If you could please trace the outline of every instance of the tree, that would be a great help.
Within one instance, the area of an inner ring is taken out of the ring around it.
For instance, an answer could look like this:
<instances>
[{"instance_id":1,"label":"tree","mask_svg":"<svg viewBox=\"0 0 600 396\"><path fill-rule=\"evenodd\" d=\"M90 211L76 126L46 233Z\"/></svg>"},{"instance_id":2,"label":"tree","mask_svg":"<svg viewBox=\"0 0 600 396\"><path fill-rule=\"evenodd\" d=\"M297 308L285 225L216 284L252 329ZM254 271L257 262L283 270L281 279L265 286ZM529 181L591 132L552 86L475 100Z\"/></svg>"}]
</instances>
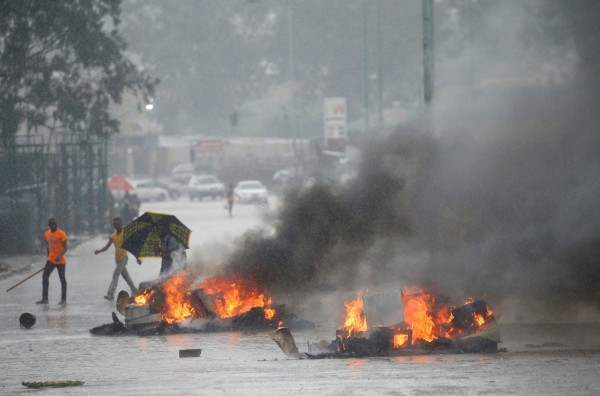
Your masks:
<instances>
[{"instance_id":1,"label":"tree","mask_svg":"<svg viewBox=\"0 0 600 396\"><path fill-rule=\"evenodd\" d=\"M121 5L121 0L78 0L64 1L0 0L0 133L4 147L11 147L20 128L24 125L30 130L39 127L60 128L89 137L106 137L119 131L119 122L110 115L110 105L121 103L123 92L132 92L143 100L152 96L157 81L142 71L125 55L126 45L119 32Z\"/></svg>"},{"instance_id":2,"label":"tree","mask_svg":"<svg viewBox=\"0 0 600 396\"><path fill-rule=\"evenodd\" d=\"M145 63L152 65L154 71L161 79L161 87L157 93L155 113L161 123L169 126L168 131L179 133L186 131L213 133L220 130L229 131L228 115L246 100L256 94L257 81L261 79L263 72L260 62L262 57L262 39L257 27L266 25L264 14L253 15L254 8L243 1L219 0L149 0L144 2L124 1L124 33L135 50L140 53Z\"/></svg>"}]
</instances>

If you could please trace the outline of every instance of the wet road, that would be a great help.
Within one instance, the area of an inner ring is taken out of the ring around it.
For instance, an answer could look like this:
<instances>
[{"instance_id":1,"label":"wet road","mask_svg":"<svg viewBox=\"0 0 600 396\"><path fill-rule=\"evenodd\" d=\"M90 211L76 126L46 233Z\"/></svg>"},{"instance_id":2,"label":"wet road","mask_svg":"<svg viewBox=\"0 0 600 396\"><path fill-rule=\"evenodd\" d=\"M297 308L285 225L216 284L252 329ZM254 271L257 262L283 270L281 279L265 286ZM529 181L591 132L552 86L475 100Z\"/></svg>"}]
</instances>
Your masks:
<instances>
[{"instance_id":1,"label":"wet road","mask_svg":"<svg viewBox=\"0 0 600 396\"><path fill-rule=\"evenodd\" d=\"M138 337L94 337L89 334L90 328L109 322L114 305L103 299L114 267L112 249L95 257L92 251L105 245L106 236L96 236L68 252L69 304L63 308L58 306L60 287L57 275L53 272L50 282L50 306L34 305L41 295L41 274L6 294L5 289L23 277L16 276L0 281L0 394L32 393L22 385L21 381L84 380L84 386L43 390L44 394L116 394L120 395L161 394L275 394L332 395L515 394L600 394L600 325L541 326L501 324L501 335L507 352L488 355L442 355L411 357L333 360L307 360L287 359L275 344L264 334L225 333ZM233 246L236 236L258 224L265 210L249 205L235 207L233 219L229 219L221 201L190 202L184 198L175 202L145 204L141 209L173 213L193 230L189 261L210 263L210 258L217 259L222 246ZM156 278L160 265L158 259L146 259L141 267L131 260L128 266L135 283ZM307 351L306 343L334 339L334 327L294 333L300 351ZM19 329L18 317L22 312L30 312L37 316L37 324L30 330ZM179 349L202 348L202 357L179 359ZM526 345L559 342L540 349ZM117 290L126 289L121 279Z\"/></svg>"}]
</instances>

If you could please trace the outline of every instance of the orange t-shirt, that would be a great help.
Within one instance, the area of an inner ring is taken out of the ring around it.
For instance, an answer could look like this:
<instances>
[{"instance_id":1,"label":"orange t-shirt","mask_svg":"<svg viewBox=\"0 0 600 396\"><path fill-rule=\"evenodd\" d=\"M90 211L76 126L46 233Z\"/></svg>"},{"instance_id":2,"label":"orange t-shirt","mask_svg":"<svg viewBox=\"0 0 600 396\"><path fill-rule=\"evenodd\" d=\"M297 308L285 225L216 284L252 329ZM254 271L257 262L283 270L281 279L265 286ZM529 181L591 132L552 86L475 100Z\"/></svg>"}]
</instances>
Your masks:
<instances>
[{"instance_id":1,"label":"orange t-shirt","mask_svg":"<svg viewBox=\"0 0 600 396\"><path fill-rule=\"evenodd\" d=\"M44 234L44 239L46 240L49 254L47 260L54 264L66 264L66 259L64 254L59 261L56 261L56 257L63 252L64 248L63 243L68 240L66 233L62 229L58 229L55 231L47 230Z\"/></svg>"}]
</instances>

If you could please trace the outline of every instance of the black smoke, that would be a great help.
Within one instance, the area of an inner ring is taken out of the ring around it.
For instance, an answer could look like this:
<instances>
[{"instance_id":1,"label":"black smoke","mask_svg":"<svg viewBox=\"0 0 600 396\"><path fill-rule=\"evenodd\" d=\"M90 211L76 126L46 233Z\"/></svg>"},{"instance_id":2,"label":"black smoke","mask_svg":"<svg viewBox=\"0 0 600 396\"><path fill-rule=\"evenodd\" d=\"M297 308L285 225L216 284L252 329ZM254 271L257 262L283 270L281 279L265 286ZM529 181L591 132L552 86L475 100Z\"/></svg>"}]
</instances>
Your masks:
<instances>
[{"instance_id":1,"label":"black smoke","mask_svg":"<svg viewBox=\"0 0 600 396\"><path fill-rule=\"evenodd\" d=\"M492 305L511 300L517 316L528 311L532 316L553 314L558 317L581 308L600 309L600 76L600 24L600 3L585 1L556 1L542 2L493 2L478 22L486 42L474 39L447 59L437 59L438 82L446 88L438 94L425 122L400 127L386 138L365 145L358 175L346 184L334 186L317 185L288 198L271 228L248 233L224 270L250 276L270 290L277 291L362 288L388 282L427 286L459 297L485 297ZM489 47L495 44L499 53L492 56Z\"/></svg>"},{"instance_id":2,"label":"black smoke","mask_svg":"<svg viewBox=\"0 0 600 396\"><path fill-rule=\"evenodd\" d=\"M434 145L428 137L414 133L396 134L383 144L379 143L365 149L362 164L355 178L344 184L334 186L322 184L300 190L287 198L274 224L273 229L253 231L245 235L242 247L234 253L226 271L246 274L271 291L294 290L308 290L321 287L357 286L357 273L367 254L376 245L381 252L394 251L393 247L399 240L410 239L415 227L415 220L411 201L416 197L429 162L433 156ZM383 260L378 264L374 264L373 272L386 272L390 260Z\"/></svg>"}]
</instances>

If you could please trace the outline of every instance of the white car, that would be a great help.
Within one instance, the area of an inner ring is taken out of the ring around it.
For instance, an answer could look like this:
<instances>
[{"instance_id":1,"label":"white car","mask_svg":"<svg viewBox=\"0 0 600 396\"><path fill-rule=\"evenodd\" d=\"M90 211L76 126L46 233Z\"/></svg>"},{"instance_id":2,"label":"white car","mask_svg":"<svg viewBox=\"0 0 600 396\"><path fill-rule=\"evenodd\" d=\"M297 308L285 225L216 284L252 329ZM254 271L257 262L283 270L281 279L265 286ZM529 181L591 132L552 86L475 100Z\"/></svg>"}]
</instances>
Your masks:
<instances>
[{"instance_id":1,"label":"white car","mask_svg":"<svg viewBox=\"0 0 600 396\"><path fill-rule=\"evenodd\" d=\"M172 173L172 180L176 182L185 182L185 183L189 182L190 177L194 175L195 171L193 163L184 163L178 165L173 168Z\"/></svg>"},{"instance_id":2,"label":"white car","mask_svg":"<svg viewBox=\"0 0 600 396\"><path fill-rule=\"evenodd\" d=\"M234 195L237 201L241 203L250 203L254 202L257 203L268 204L268 193L266 188L260 181L254 180L248 180L244 181L240 181L234 189Z\"/></svg>"},{"instance_id":3,"label":"white car","mask_svg":"<svg viewBox=\"0 0 600 396\"><path fill-rule=\"evenodd\" d=\"M134 188L134 192L138 197L142 201L147 201L151 200L162 201L166 200L169 195L169 191L161 187L157 186L153 180L141 180L132 182Z\"/></svg>"},{"instance_id":4,"label":"white car","mask_svg":"<svg viewBox=\"0 0 600 396\"><path fill-rule=\"evenodd\" d=\"M223 198L225 195L225 186L215 175L200 175L198 176L192 176L188 184L188 191L191 201L195 198L201 200L205 197L210 197L215 200L218 197Z\"/></svg>"}]
</instances>

